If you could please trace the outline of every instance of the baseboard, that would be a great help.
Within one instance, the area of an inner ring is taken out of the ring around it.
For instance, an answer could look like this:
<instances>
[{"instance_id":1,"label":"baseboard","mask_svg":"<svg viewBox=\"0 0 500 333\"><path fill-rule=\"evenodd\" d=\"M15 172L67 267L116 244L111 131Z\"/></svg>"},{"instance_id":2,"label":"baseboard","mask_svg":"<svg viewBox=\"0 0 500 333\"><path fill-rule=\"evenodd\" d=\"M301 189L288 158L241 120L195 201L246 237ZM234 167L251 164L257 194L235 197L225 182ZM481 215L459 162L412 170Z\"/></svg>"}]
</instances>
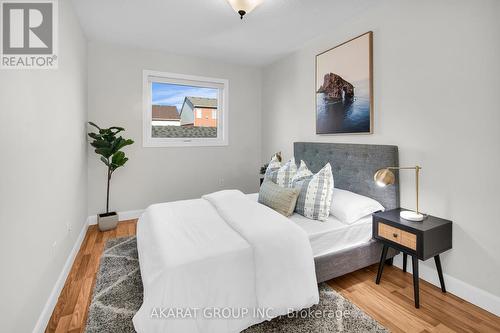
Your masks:
<instances>
[{"instance_id":1,"label":"baseboard","mask_svg":"<svg viewBox=\"0 0 500 333\"><path fill-rule=\"evenodd\" d=\"M54 309L57 303L60 294L63 288L74 261L77 255L85 237L88 228L88 224L84 224L72 249L54 286L47 301L37 322L33 330L34 333L44 333Z\"/></svg>"},{"instance_id":2,"label":"baseboard","mask_svg":"<svg viewBox=\"0 0 500 333\"><path fill-rule=\"evenodd\" d=\"M500 317L500 297L497 296L444 273L443 274L447 291L471 303ZM424 280L440 288L440 285L437 270L434 269L425 265L419 265L419 277ZM400 254L394 257L394 265L402 269L402 255ZM408 258L407 271L412 273L411 258Z\"/></svg>"},{"instance_id":3,"label":"baseboard","mask_svg":"<svg viewBox=\"0 0 500 333\"><path fill-rule=\"evenodd\" d=\"M132 210L128 211L118 212L120 222L121 221L133 219L136 219L140 217L144 211L145 210ZM97 223L97 215L92 215L87 218L87 224L90 225L96 225Z\"/></svg>"}]
</instances>

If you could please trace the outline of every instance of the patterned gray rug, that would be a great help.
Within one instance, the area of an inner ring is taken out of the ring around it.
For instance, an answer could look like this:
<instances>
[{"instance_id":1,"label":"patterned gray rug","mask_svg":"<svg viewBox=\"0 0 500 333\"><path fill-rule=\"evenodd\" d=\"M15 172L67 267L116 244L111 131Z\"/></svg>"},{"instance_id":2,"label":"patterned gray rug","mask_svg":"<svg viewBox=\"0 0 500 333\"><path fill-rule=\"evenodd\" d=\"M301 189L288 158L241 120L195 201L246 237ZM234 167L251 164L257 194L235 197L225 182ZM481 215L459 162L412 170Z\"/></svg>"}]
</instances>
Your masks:
<instances>
[{"instance_id":1,"label":"patterned gray rug","mask_svg":"<svg viewBox=\"0 0 500 333\"><path fill-rule=\"evenodd\" d=\"M111 240L107 242L101 261L91 304L89 309L86 332L91 333L120 332L135 332L132 322L132 318L142 303L143 292L138 260L136 237L125 237ZM389 332L385 328L353 304L324 283L319 285L320 297L320 303L306 310L300 311L288 316L283 316L248 328L244 333L306 333L347 332Z\"/></svg>"}]
</instances>

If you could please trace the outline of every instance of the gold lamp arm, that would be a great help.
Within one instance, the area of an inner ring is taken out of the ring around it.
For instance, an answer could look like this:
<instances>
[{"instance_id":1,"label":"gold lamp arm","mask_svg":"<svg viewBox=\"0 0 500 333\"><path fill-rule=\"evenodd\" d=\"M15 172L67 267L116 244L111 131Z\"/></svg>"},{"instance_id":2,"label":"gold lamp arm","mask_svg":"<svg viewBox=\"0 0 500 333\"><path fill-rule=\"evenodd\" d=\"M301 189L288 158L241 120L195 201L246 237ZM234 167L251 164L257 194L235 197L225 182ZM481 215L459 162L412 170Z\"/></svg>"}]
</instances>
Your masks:
<instances>
[{"instance_id":1,"label":"gold lamp arm","mask_svg":"<svg viewBox=\"0 0 500 333\"><path fill-rule=\"evenodd\" d=\"M413 169L420 168L421 170L421 167L417 166L413 166L415 167L387 167L383 169L387 169L396 170L403 169Z\"/></svg>"},{"instance_id":2,"label":"gold lamp arm","mask_svg":"<svg viewBox=\"0 0 500 333\"><path fill-rule=\"evenodd\" d=\"M414 169L415 170L416 182L416 213L419 214L419 173L422 168L421 167L417 165L418 166L410 167L386 167L386 169L399 170L403 169L410 170Z\"/></svg>"},{"instance_id":3,"label":"gold lamp arm","mask_svg":"<svg viewBox=\"0 0 500 333\"><path fill-rule=\"evenodd\" d=\"M419 214L419 174L421 167L417 166L415 167L416 181L416 213Z\"/></svg>"}]
</instances>

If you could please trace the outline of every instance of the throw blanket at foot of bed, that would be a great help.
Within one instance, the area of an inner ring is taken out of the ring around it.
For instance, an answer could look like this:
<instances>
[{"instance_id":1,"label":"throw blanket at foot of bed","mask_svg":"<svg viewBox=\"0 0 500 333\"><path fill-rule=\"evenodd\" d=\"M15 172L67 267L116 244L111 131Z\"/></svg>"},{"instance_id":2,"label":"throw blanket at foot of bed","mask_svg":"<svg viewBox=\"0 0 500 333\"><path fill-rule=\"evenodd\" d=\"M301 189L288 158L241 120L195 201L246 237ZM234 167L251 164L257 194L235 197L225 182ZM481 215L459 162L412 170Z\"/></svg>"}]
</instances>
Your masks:
<instances>
[{"instance_id":1,"label":"throw blanket at foot of bed","mask_svg":"<svg viewBox=\"0 0 500 333\"><path fill-rule=\"evenodd\" d=\"M150 206L140 218L137 227L137 238L140 268L144 287L144 302L133 319L135 328L138 332L213 333L238 332L257 323L297 310L309 307L319 302L312 250L306 233L287 218L252 200L239 191L229 190L206 195L200 199L172 202Z\"/></svg>"}]
</instances>

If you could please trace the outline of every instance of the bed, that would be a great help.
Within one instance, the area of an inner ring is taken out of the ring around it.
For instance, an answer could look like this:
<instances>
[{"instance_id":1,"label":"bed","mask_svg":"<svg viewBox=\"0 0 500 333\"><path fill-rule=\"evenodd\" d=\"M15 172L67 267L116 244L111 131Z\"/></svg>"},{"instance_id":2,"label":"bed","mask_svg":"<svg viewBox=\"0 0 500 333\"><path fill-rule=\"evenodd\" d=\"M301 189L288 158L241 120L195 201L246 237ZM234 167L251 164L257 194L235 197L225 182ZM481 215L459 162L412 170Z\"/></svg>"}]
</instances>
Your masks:
<instances>
[{"instance_id":1,"label":"bed","mask_svg":"<svg viewBox=\"0 0 500 333\"><path fill-rule=\"evenodd\" d=\"M368 217L347 227L332 217L325 223L313 221L294 215L289 219L276 212L237 190L227 190L206 195L201 198L153 205L146 209L137 226L137 238L140 266L144 290L144 302L132 321L137 332L238 332L254 324L294 311L310 307L319 301L317 283L345 274L377 262L380 256L381 246L371 239L371 222ZM377 169L389 165L397 165L397 147L388 146L311 143L294 143L294 154L297 161L304 160L315 173L327 162L331 163L336 187L374 198L388 209L399 206L399 189L397 185L391 188L379 189L374 187L372 176ZM391 251L387 257L397 254Z\"/></svg>"}]
</instances>

